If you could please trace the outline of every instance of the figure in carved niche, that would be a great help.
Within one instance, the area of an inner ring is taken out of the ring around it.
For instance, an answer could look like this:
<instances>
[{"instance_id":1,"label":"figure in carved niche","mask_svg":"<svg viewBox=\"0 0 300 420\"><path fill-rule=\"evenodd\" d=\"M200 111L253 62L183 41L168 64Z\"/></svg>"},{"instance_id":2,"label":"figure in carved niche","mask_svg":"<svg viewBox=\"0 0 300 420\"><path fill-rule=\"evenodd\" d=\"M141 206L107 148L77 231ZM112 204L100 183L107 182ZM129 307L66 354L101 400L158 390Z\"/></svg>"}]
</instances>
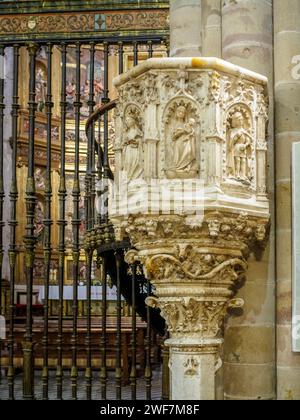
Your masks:
<instances>
[{"instance_id":1,"label":"figure in carved niche","mask_svg":"<svg viewBox=\"0 0 300 420\"><path fill-rule=\"evenodd\" d=\"M191 175L196 174L197 170L196 155L196 122L194 118L187 118L188 114L187 109L184 105L180 105L176 111L175 120L171 134L171 145L173 153L172 163L168 171L169 175L173 177L184 177L187 175Z\"/></svg>"},{"instance_id":2,"label":"figure in carved niche","mask_svg":"<svg viewBox=\"0 0 300 420\"><path fill-rule=\"evenodd\" d=\"M126 171L126 175L128 180L137 179L143 176L142 157L142 149L143 133L140 126L139 117L139 113L137 109L130 108L125 116L124 132L123 137L123 171Z\"/></svg>"},{"instance_id":3,"label":"figure in carved niche","mask_svg":"<svg viewBox=\"0 0 300 420\"><path fill-rule=\"evenodd\" d=\"M36 78L36 95L37 109L39 112L43 112L45 107L46 100L47 80L45 75L45 71L42 67L38 67L37 69Z\"/></svg>"},{"instance_id":4,"label":"figure in carved niche","mask_svg":"<svg viewBox=\"0 0 300 420\"><path fill-rule=\"evenodd\" d=\"M232 114L230 123L229 124L228 147L228 171L230 176L240 181L250 182L251 178L251 167L250 163L252 152L252 138L250 133L245 127L249 125L246 118L241 111L237 111Z\"/></svg>"}]
</instances>

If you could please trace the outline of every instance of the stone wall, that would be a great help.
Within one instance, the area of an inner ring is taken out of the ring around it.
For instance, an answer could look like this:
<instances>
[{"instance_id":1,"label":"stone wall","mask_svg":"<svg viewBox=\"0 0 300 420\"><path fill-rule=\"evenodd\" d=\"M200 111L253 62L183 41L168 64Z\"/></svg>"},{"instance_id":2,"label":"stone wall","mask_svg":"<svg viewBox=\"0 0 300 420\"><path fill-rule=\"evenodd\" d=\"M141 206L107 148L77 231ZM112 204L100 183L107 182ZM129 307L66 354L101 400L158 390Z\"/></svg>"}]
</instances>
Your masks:
<instances>
[{"instance_id":1,"label":"stone wall","mask_svg":"<svg viewBox=\"0 0 300 420\"><path fill-rule=\"evenodd\" d=\"M278 399L300 399L300 355L292 352L291 348L292 338L291 324L292 320L292 273L291 266L292 260L291 253L292 231L291 208L291 143L300 141L300 78L293 74L293 59L300 54L300 4L299 0L290 0L283 2L279 0L274 0L274 28L275 36L274 43L275 65L275 114L276 154L276 187L277 211L276 228L277 250L277 385Z\"/></svg>"},{"instance_id":2,"label":"stone wall","mask_svg":"<svg viewBox=\"0 0 300 420\"><path fill-rule=\"evenodd\" d=\"M173 1L173 7L180 9L180 3L185 3L185 14L181 13L181 25L185 25L182 18L194 19L197 13L198 25L180 40L182 46L186 38L190 40L202 56L216 56L267 76L269 80L270 106L269 121L269 193L272 210L271 238L268 249L260 262L253 257L250 264L246 283L238 295L246 301L242 315L229 319L225 329L225 364L224 369L225 389L225 399L275 399L277 394L278 399L300 399L300 356L291 351L292 335L291 331L292 317L292 260L291 177L291 144L300 140L300 78L296 72L297 58L300 53L300 0L204 0L196 2ZM175 44L180 37L180 33L177 29L170 38L173 45L173 54L177 54ZM177 25L171 20L171 31ZM184 53L188 55L191 51L187 49ZM274 128L274 116L277 122ZM181 49L180 55L185 55ZM221 396L223 391L219 389Z\"/></svg>"}]
</instances>

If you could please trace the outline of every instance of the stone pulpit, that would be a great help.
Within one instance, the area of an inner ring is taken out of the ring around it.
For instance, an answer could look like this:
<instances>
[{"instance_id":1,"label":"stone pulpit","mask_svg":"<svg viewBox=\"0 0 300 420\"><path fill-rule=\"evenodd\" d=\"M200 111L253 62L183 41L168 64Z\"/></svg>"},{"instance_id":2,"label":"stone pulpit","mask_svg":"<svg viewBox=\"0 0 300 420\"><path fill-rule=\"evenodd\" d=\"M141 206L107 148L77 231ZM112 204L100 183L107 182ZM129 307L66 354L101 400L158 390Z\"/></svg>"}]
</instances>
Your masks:
<instances>
[{"instance_id":1,"label":"stone pulpit","mask_svg":"<svg viewBox=\"0 0 300 420\"><path fill-rule=\"evenodd\" d=\"M268 97L267 78L215 58L167 58L163 59L150 59L115 79L119 99L115 114L116 136L114 147L116 172L113 199L110 205L110 213L118 240L129 237L132 247L125 257L129 263L138 262L143 264L145 275L154 286L155 296L147 299L147 304L159 309L167 324L170 338L165 342L170 349L170 369L171 399L176 400L196 400L215 399L215 374L222 365L221 352L224 319L232 307L243 307L243 301L235 298L236 292L246 279L248 257L252 251L258 256L265 246L268 237L269 219L269 205L266 188Z\"/></svg>"}]
</instances>

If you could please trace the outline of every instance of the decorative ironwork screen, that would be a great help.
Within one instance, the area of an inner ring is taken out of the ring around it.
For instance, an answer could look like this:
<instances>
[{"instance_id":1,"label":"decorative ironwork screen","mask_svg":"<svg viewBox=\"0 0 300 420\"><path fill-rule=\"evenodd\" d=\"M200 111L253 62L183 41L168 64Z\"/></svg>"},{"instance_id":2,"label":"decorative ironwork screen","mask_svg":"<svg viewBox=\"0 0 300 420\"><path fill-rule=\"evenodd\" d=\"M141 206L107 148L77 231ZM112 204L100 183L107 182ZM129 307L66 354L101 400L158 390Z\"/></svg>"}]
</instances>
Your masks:
<instances>
[{"instance_id":1,"label":"decorative ironwork screen","mask_svg":"<svg viewBox=\"0 0 300 420\"><path fill-rule=\"evenodd\" d=\"M0 55L6 64L6 78L0 80L0 221L0 312L6 319L7 334L1 336L0 349L1 374L0 399L11 399L64 399L161 398L161 370L166 373L162 396L167 399L167 351L161 347L164 324L158 313L145 307L144 300L152 291L139 266L125 264L124 252L131 244L115 242L108 215L98 215L95 209L96 183L113 175L113 107L108 96L113 93L112 77L149 57L168 54L162 36L150 36L116 37L103 40L89 39L34 40L1 42ZM163 358L165 362L164 369L152 369L160 366Z\"/></svg>"}]
</instances>

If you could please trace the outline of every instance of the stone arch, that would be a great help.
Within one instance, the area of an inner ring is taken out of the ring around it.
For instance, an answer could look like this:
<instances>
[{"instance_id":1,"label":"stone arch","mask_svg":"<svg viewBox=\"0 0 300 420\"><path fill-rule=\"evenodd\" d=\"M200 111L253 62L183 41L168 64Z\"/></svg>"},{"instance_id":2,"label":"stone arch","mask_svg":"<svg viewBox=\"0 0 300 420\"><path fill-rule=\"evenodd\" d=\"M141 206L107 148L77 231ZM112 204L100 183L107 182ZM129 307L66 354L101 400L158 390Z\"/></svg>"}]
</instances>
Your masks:
<instances>
[{"instance_id":1,"label":"stone arch","mask_svg":"<svg viewBox=\"0 0 300 420\"><path fill-rule=\"evenodd\" d=\"M242 113L245 117L249 130L253 130L253 116L251 108L246 104L244 103L234 103L226 110L225 115L225 121L226 127L227 129L227 125L235 112L242 112Z\"/></svg>"}]
</instances>

